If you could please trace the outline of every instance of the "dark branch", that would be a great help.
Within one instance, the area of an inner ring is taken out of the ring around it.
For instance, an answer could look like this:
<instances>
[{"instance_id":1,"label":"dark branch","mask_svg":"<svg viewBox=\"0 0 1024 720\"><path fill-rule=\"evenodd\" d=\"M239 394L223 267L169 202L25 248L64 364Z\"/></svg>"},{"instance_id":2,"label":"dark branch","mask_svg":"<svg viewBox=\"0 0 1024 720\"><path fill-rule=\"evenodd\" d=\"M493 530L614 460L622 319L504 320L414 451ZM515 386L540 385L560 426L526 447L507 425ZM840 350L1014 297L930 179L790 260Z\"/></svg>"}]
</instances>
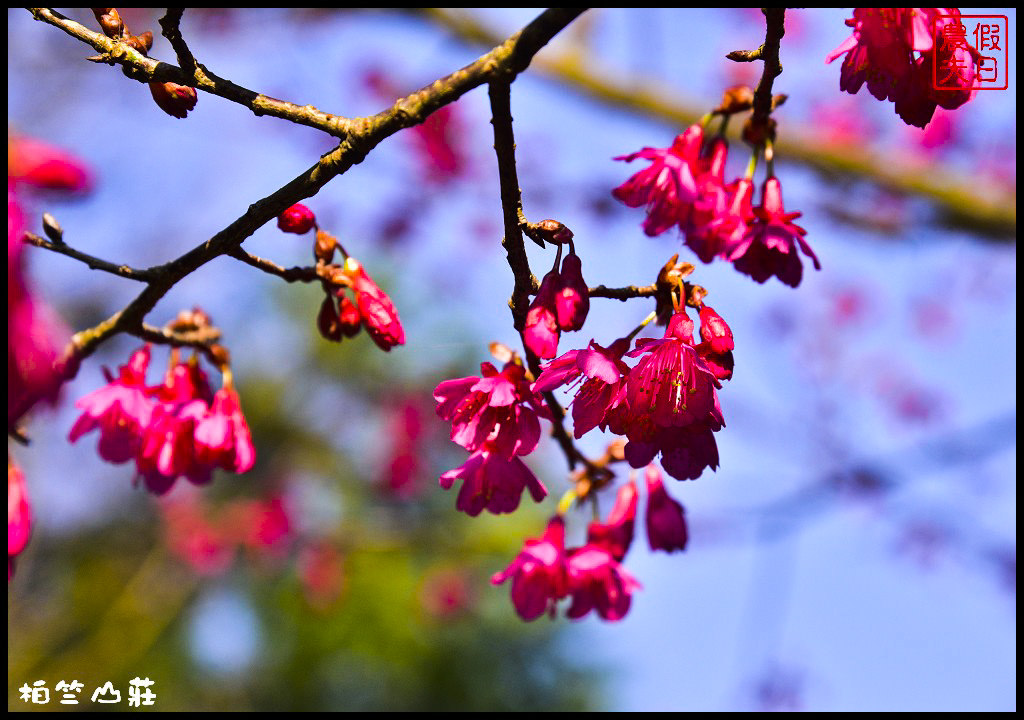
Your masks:
<instances>
[{"instance_id":1,"label":"dark branch","mask_svg":"<svg viewBox=\"0 0 1024 720\"><path fill-rule=\"evenodd\" d=\"M143 282L149 282L155 277L150 270L137 269L124 265L119 265L95 257L83 252L74 249L63 243L56 243L48 239L43 238L27 231L24 235L24 241L28 244L70 257L84 263L92 269L104 271L122 277Z\"/></svg>"}]
</instances>

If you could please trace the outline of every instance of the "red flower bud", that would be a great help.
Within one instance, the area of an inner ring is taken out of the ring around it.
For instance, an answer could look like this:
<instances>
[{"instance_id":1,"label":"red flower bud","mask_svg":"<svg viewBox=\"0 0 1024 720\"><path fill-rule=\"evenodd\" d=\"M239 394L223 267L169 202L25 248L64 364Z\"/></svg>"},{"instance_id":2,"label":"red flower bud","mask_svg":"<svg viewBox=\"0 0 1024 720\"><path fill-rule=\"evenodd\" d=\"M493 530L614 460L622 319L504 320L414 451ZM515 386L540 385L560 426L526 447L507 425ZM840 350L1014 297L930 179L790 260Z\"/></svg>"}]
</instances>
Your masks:
<instances>
[{"instance_id":1,"label":"red flower bud","mask_svg":"<svg viewBox=\"0 0 1024 720\"><path fill-rule=\"evenodd\" d=\"M389 351L393 346L405 344L405 334L396 310L390 298L366 273L362 265L350 256L345 263L344 270L356 295L356 303L363 322L371 338L382 350Z\"/></svg>"},{"instance_id":2,"label":"red flower bud","mask_svg":"<svg viewBox=\"0 0 1024 720\"><path fill-rule=\"evenodd\" d=\"M544 277L537 295L529 307L523 332L524 345L541 359L554 358L557 353L557 346L559 338L559 329L555 310L556 296L560 282L558 273L553 270Z\"/></svg>"},{"instance_id":3,"label":"red flower bud","mask_svg":"<svg viewBox=\"0 0 1024 720\"><path fill-rule=\"evenodd\" d=\"M360 330L362 318L358 309L342 290L338 292L340 328L345 337L354 337Z\"/></svg>"},{"instance_id":4,"label":"red flower bud","mask_svg":"<svg viewBox=\"0 0 1024 720\"><path fill-rule=\"evenodd\" d=\"M309 231L315 225L315 216L309 208L301 204L297 203L283 211L278 217L277 222L278 228L285 232L297 234L303 234Z\"/></svg>"},{"instance_id":5,"label":"red flower bud","mask_svg":"<svg viewBox=\"0 0 1024 720\"><path fill-rule=\"evenodd\" d=\"M170 82L163 83L157 82L150 82L149 86L154 100L158 106L168 114L177 118L185 118L188 112L195 108L197 101L197 94L194 88Z\"/></svg>"},{"instance_id":6,"label":"red flower bud","mask_svg":"<svg viewBox=\"0 0 1024 720\"><path fill-rule=\"evenodd\" d=\"M340 342L343 336L340 320L334 298L330 295L327 295L323 302L317 318L317 326L321 336L328 340L335 342Z\"/></svg>"},{"instance_id":7,"label":"red flower bud","mask_svg":"<svg viewBox=\"0 0 1024 720\"><path fill-rule=\"evenodd\" d=\"M575 253L570 253L563 261L559 278L561 287L556 295L555 308L558 325L563 331L576 331L582 329L589 310L589 291L581 272L581 261Z\"/></svg>"}]
</instances>

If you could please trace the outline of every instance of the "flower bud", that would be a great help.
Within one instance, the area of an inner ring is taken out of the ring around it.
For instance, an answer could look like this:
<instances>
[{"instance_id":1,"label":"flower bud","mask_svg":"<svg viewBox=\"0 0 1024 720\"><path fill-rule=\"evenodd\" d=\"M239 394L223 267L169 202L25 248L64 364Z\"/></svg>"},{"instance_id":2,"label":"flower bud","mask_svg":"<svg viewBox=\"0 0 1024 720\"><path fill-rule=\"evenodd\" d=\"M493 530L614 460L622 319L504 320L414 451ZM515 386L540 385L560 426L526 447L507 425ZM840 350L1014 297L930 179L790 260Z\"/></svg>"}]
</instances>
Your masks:
<instances>
[{"instance_id":1,"label":"flower bud","mask_svg":"<svg viewBox=\"0 0 1024 720\"><path fill-rule=\"evenodd\" d=\"M725 353L734 349L734 341L731 329L714 309L705 305L699 310L700 328L700 335L702 340L710 343L711 350L716 353Z\"/></svg>"},{"instance_id":2,"label":"flower bud","mask_svg":"<svg viewBox=\"0 0 1024 720\"><path fill-rule=\"evenodd\" d=\"M317 261L327 264L331 263L333 259L335 251L338 245L337 240L334 236L321 230L317 230L314 246L314 256ZM343 284L348 284L346 280Z\"/></svg>"},{"instance_id":3,"label":"flower bud","mask_svg":"<svg viewBox=\"0 0 1024 720\"><path fill-rule=\"evenodd\" d=\"M296 203L284 211L278 216L277 223L279 229L285 232L297 234L303 234L309 231L315 225L315 216L309 208L302 204Z\"/></svg>"},{"instance_id":4,"label":"flower bud","mask_svg":"<svg viewBox=\"0 0 1024 720\"><path fill-rule=\"evenodd\" d=\"M572 240L573 236L572 231L560 222L552 219L548 219L537 224L536 229L545 241L556 244L566 243Z\"/></svg>"},{"instance_id":5,"label":"flower bud","mask_svg":"<svg viewBox=\"0 0 1024 720\"><path fill-rule=\"evenodd\" d=\"M169 115L180 119L186 117L188 112L194 109L197 103L197 94L194 88L177 84L172 82L151 82L149 85L153 99L160 108Z\"/></svg>"},{"instance_id":6,"label":"flower bud","mask_svg":"<svg viewBox=\"0 0 1024 720\"><path fill-rule=\"evenodd\" d=\"M353 303L341 290L337 293L340 311L339 314L340 325L342 332L345 337L353 337L359 333L361 325L362 318L358 308Z\"/></svg>"},{"instance_id":7,"label":"flower bud","mask_svg":"<svg viewBox=\"0 0 1024 720\"><path fill-rule=\"evenodd\" d=\"M656 465L651 464L646 468L645 475L648 492L648 503L646 517L646 523L649 543L652 550L663 550L669 553L679 550L684 550L688 541L688 534L682 505L668 495L663 483L661 473Z\"/></svg>"},{"instance_id":8,"label":"flower bud","mask_svg":"<svg viewBox=\"0 0 1024 720\"><path fill-rule=\"evenodd\" d=\"M393 346L405 344L405 334L396 310L390 298L366 273L362 265L355 258L350 257L345 260L344 271L348 276L356 296L356 303L363 322L371 338L382 350L389 351Z\"/></svg>"},{"instance_id":9,"label":"flower bud","mask_svg":"<svg viewBox=\"0 0 1024 720\"><path fill-rule=\"evenodd\" d=\"M582 328L589 311L589 290L581 272L581 261L575 253L571 252L563 261L559 278L561 286L556 295L555 308L558 325L563 331L577 331Z\"/></svg>"},{"instance_id":10,"label":"flower bud","mask_svg":"<svg viewBox=\"0 0 1024 720\"><path fill-rule=\"evenodd\" d=\"M339 317L336 304L334 299L331 295L327 295L322 304L317 319L317 326L321 336L328 340L335 342L340 342L343 336Z\"/></svg>"}]
</instances>

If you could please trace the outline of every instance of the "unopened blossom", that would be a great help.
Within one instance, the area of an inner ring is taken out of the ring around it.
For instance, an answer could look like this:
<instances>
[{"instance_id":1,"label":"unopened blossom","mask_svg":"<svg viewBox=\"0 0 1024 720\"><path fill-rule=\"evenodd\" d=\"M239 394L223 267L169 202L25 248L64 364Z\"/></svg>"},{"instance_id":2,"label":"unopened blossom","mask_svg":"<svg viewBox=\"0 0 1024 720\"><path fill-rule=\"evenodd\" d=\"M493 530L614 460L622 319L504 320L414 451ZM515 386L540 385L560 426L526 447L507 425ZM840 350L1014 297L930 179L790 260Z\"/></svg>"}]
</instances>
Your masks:
<instances>
[{"instance_id":1,"label":"unopened blossom","mask_svg":"<svg viewBox=\"0 0 1024 720\"><path fill-rule=\"evenodd\" d=\"M87 395L76 402L75 406L83 411L71 430L68 438L74 443L83 435L97 429L100 431L98 450L100 457L109 462L117 464L126 462L136 457L142 449L144 433L152 423L156 404L148 395L148 389L145 384L145 374L150 360L150 352L148 344L133 353L127 364L120 367L118 379L109 378L108 385Z\"/></svg>"},{"instance_id":2,"label":"unopened blossom","mask_svg":"<svg viewBox=\"0 0 1024 720\"><path fill-rule=\"evenodd\" d=\"M528 309L523 330L524 345L539 358L546 359L555 357L560 333L556 311L556 301L560 283L559 273L553 269L543 279L537 294Z\"/></svg>"},{"instance_id":3,"label":"unopened blossom","mask_svg":"<svg viewBox=\"0 0 1024 720\"><path fill-rule=\"evenodd\" d=\"M359 332L362 321L362 317L357 307L348 297L343 290L339 290L336 294L338 299L338 315L341 332L346 337L353 337Z\"/></svg>"},{"instance_id":4,"label":"unopened blossom","mask_svg":"<svg viewBox=\"0 0 1024 720\"><path fill-rule=\"evenodd\" d=\"M571 251L563 260L561 270L559 274L559 283L555 298L555 314L559 328L564 331L577 331L582 328L589 311L590 303L588 287L582 276L580 257Z\"/></svg>"},{"instance_id":5,"label":"unopened blossom","mask_svg":"<svg viewBox=\"0 0 1024 720\"><path fill-rule=\"evenodd\" d=\"M714 309L705 305L699 310L700 324L700 334L702 341L695 347L698 353L718 380L731 380L734 363L732 351L735 346L731 329Z\"/></svg>"},{"instance_id":6,"label":"unopened blossom","mask_svg":"<svg viewBox=\"0 0 1024 720\"><path fill-rule=\"evenodd\" d=\"M444 381L434 389L434 399L438 403L436 411L439 416L452 422L451 440L471 452L487 447L505 458L530 454L536 447L541 435L537 409L542 402L531 389L522 365L516 362L508 362L500 372L490 363L481 363L481 377L468 377Z\"/></svg>"},{"instance_id":7,"label":"unopened blossom","mask_svg":"<svg viewBox=\"0 0 1024 720\"><path fill-rule=\"evenodd\" d=\"M322 302L320 310L317 316L317 328L321 336L330 341L338 342L343 338L343 334L335 298L331 295L327 295Z\"/></svg>"},{"instance_id":8,"label":"unopened blossom","mask_svg":"<svg viewBox=\"0 0 1024 720\"><path fill-rule=\"evenodd\" d=\"M798 249L811 259L816 269L821 270L820 262L805 240L806 231L793 223L802 213L786 213L783 205L780 182L775 176L765 180L761 205L753 210L754 218L748 225L743 237L726 248L727 257L738 271L751 277L760 284L775 275L785 284L795 288L800 284L802 277L802 262L797 253Z\"/></svg>"},{"instance_id":9,"label":"unopened blossom","mask_svg":"<svg viewBox=\"0 0 1024 720\"><path fill-rule=\"evenodd\" d=\"M306 206L300 203L296 203L284 211L278 216L277 221L278 228L285 232L297 234L304 234L314 227L316 220L314 213Z\"/></svg>"},{"instance_id":10,"label":"unopened blossom","mask_svg":"<svg viewBox=\"0 0 1024 720\"><path fill-rule=\"evenodd\" d=\"M540 502L547 494L546 489L519 457L504 458L501 454L484 447L472 453L462 466L446 472L440 476L440 486L449 490L457 479L463 482L456 501L456 509L476 517L485 509L494 514L511 513L518 508L523 491L527 490L536 502Z\"/></svg>"},{"instance_id":11,"label":"unopened blossom","mask_svg":"<svg viewBox=\"0 0 1024 720\"><path fill-rule=\"evenodd\" d=\"M648 498L646 516L646 525L649 543L651 550L662 550L669 553L685 549L688 539L684 509L680 503L669 496L666 490L658 467L652 464L645 469L645 476Z\"/></svg>"},{"instance_id":12,"label":"unopened blossom","mask_svg":"<svg viewBox=\"0 0 1024 720\"><path fill-rule=\"evenodd\" d=\"M604 422L605 416L620 398L622 379L629 371L629 367L621 360L629 345L628 341L620 339L606 349L592 340L587 349L570 351L545 365L541 374L533 385L534 392L548 392L562 385L580 382L580 386L571 404L574 434L577 439Z\"/></svg>"},{"instance_id":13,"label":"unopened blossom","mask_svg":"<svg viewBox=\"0 0 1024 720\"><path fill-rule=\"evenodd\" d=\"M620 620L627 614L630 607L632 594L641 587L632 575L616 561L611 552L600 545L589 541L585 546L569 551L568 562L569 594L573 600L567 612L568 618L579 619L595 609L602 619L612 621Z\"/></svg>"},{"instance_id":14,"label":"unopened blossom","mask_svg":"<svg viewBox=\"0 0 1024 720\"><path fill-rule=\"evenodd\" d=\"M634 527L638 501L637 489L634 480L630 481L620 487L613 507L604 523L592 522L588 528L590 542L609 551L615 560L621 562L628 551L634 537Z\"/></svg>"},{"instance_id":15,"label":"unopened blossom","mask_svg":"<svg viewBox=\"0 0 1024 720\"><path fill-rule=\"evenodd\" d=\"M20 468L9 457L8 462L8 580L10 581L14 571L15 558L25 549L31 532L31 511L28 499L24 476Z\"/></svg>"},{"instance_id":16,"label":"unopened blossom","mask_svg":"<svg viewBox=\"0 0 1024 720\"><path fill-rule=\"evenodd\" d=\"M361 263L349 256L344 263L344 271L355 294L356 302L363 324L371 338L382 350L389 351L394 347L405 343L405 333L396 309L390 297L369 277Z\"/></svg>"},{"instance_id":17,"label":"unopened blossom","mask_svg":"<svg viewBox=\"0 0 1024 720\"><path fill-rule=\"evenodd\" d=\"M161 82L155 81L149 83L151 94L155 102L164 112L173 117L181 119L186 117L189 111L193 110L197 103L197 94L194 88L171 82Z\"/></svg>"},{"instance_id":18,"label":"unopened blossom","mask_svg":"<svg viewBox=\"0 0 1024 720\"><path fill-rule=\"evenodd\" d=\"M613 159L631 162L637 158L652 161L650 166L634 175L624 183L612 191L615 197L630 207L645 207L648 215L643 225L644 233L652 237L662 233L678 224L687 222L691 206L697 195L695 175L698 171L698 159L703 137L703 129L700 124L695 124L676 137L670 148L654 148L646 147L637 152Z\"/></svg>"},{"instance_id":19,"label":"unopened blossom","mask_svg":"<svg viewBox=\"0 0 1024 720\"><path fill-rule=\"evenodd\" d=\"M555 516L549 522L541 539L527 539L522 550L506 569L493 575L491 579L491 584L500 585L512 577L511 598L517 612L522 619L531 621L546 613L554 614L556 602L568 594L568 580L567 561L564 543L565 527L561 517Z\"/></svg>"}]
</instances>

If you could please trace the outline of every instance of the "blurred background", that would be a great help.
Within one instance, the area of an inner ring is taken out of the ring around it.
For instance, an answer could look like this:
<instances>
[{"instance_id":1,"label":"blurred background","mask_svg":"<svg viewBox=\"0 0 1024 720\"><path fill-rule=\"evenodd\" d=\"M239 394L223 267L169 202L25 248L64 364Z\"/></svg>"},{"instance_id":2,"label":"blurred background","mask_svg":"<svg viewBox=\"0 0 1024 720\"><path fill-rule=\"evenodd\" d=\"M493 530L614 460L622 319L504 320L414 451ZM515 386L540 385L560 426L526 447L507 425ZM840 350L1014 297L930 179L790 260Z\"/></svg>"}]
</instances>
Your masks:
<instances>
[{"instance_id":1,"label":"blurred background","mask_svg":"<svg viewBox=\"0 0 1024 720\"><path fill-rule=\"evenodd\" d=\"M465 459L434 412L431 391L441 380L475 374L492 340L518 346L506 304L513 283L501 246L501 214L486 89L478 88L419 126L397 134L306 203L396 301L408 342L385 356L364 335L332 345L315 332L321 289L282 281L221 257L178 284L148 316L153 325L200 305L222 329L259 458L248 475L219 474L201 493L182 481L162 500L132 486L132 469L102 462L92 435L69 445L75 400L105 384L100 368L123 364L140 341L120 336L87 361L54 410L37 408L26 427L31 446L8 445L26 478L35 526L9 587L9 710L52 709L22 702L17 688L39 680L125 687L134 676L153 678L157 710L269 710L1015 710L1016 56L1010 55L1009 90L984 92L920 132L868 94L839 93L839 66L823 59L850 34L842 10L792 10L782 44L777 174L823 266L794 290L774 280L759 286L724 263L699 264L693 277L736 334L736 375L719 395L727 426L718 436L722 468L668 488L686 507L692 541L684 554L653 556L639 537L625 565L643 585L624 621L518 620L504 587L488 583L543 526L568 483L564 458L548 440L527 461L552 494L510 516L467 518L436 478ZM84 62L91 49L20 10L8 11L8 133L39 139L76 154L93 174L92 191L80 197L38 194L21 197L30 230L40 232L40 212L53 213L72 247L139 268L165 262L210 237L334 146L328 137L205 94L185 121L164 115L144 87L109 67ZM662 147L738 82L755 84L761 67L725 61L728 50L757 48L765 34L757 10L590 10L551 43L512 87L512 105L525 213L532 220L554 217L572 228L590 285L649 284L672 253L698 262L672 233L649 239L639 230L643 212L616 203L609 192L639 168L610 161L644 146ZM197 58L217 74L264 93L352 117L370 114L473 59L535 17L536 11L517 9L445 13L187 10L181 28ZM31 247L26 252L33 287L73 331L94 325L133 299L137 286ZM625 335L649 312L649 301L594 300L585 330L562 338L560 351ZM284 235L269 223L245 243L246 250L286 266L310 264L309 236ZM173 59L152 10L121 10L131 32L155 31L154 58ZM741 174L749 155L737 141L727 174ZM595 432L580 444L597 456L609 439ZM530 246L532 268L541 274L552 257ZM1007 14L1013 53L1015 12L981 9L976 14ZM94 29L91 14L70 15Z\"/></svg>"}]
</instances>

